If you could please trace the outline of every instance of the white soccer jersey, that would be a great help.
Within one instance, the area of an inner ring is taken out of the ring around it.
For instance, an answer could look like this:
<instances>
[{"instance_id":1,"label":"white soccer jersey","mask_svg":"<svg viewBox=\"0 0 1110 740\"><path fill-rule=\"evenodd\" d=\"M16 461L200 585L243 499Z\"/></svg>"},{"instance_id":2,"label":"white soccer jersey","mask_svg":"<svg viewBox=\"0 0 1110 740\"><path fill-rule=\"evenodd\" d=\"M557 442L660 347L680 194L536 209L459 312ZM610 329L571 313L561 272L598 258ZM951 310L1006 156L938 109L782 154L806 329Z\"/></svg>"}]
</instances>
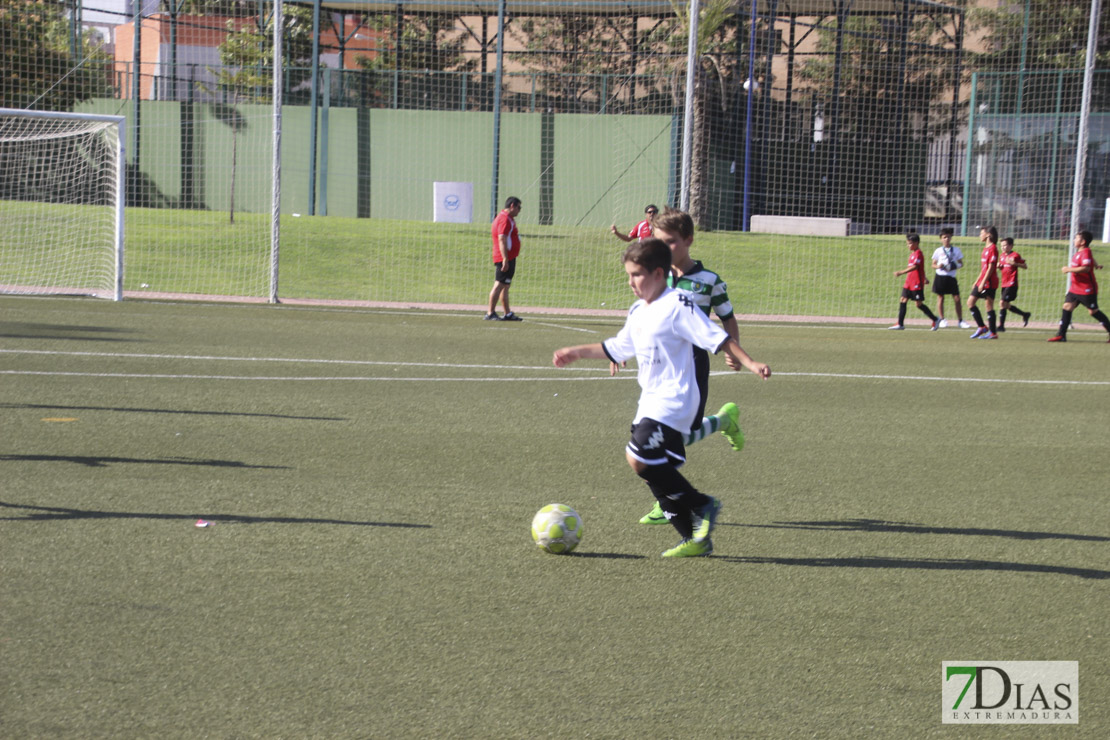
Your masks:
<instances>
[{"instance_id":1,"label":"white soccer jersey","mask_svg":"<svg viewBox=\"0 0 1110 740\"><path fill-rule=\"evenodd\" d=\"M729 338L726 332L708 319L690 299L674 289L668 288L650 304L640 299L631 307L624 326L617 335L603 342L603 349L611 361L620 363L636 356L638 367L638 381L642 390L634 423L646 417L683 432L691 428L699 406L700 397L696 381L694 361L694 345L716 354Z\"/></svg>"},{"instance_id":2,"label":"white soccer jersey","mask_svg":"<svg viewBox=\"0 0 1110 740\"><path fill-rule=\"evenodd\" d=\"M964 259L962 252L957 246L950 246L947 250L943 247L937 247L932 256L932 260L939 264L934 274L942 276L955 276L958 268L954 269L948 269L944 266L948 264L956 265Z\"/></svg>"}]
</instances>

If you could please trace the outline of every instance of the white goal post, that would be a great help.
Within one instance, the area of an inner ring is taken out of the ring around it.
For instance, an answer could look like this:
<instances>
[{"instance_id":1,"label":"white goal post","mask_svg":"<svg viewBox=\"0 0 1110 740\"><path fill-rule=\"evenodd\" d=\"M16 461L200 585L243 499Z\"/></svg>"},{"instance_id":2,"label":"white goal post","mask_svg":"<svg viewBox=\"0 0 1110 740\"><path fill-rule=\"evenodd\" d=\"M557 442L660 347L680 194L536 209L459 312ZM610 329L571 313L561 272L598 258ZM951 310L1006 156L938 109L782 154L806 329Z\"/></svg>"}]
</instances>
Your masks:
<instances>
[{"instance_id":1,"label":"white goal post","mask_svg":"<svg viewBox=\"0 0 1110 740\"><path fill-rule=\"evenodd\" d=\"M88 295L119 300L123 297L125 174L125 119L121 116L0 108L0 257L0 293Z\"/></svg>"}]
</instances>

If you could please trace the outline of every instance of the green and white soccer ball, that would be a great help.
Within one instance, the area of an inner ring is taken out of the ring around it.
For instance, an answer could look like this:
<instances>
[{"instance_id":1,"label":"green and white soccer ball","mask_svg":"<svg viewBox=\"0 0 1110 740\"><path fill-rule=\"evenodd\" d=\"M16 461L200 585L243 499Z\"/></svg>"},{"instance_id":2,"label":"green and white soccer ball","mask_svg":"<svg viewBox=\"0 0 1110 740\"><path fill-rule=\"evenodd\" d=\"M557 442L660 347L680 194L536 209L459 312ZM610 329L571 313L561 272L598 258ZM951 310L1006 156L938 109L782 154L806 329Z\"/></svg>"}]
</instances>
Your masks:
<instances>
[{"instance_id":1,"label":"green and white soccer ball","mask_svg":"<svg viewBox=\"0 0 1110 740\"><path fill-rule=\"evenodd\" d=\"M571 552L580 542L583 532L582 519L574 509L564 504L550 504L540 509L533 518L531 532L537 546L547 552L555 554L565 554Z\"/></svg>"}]
</instances>

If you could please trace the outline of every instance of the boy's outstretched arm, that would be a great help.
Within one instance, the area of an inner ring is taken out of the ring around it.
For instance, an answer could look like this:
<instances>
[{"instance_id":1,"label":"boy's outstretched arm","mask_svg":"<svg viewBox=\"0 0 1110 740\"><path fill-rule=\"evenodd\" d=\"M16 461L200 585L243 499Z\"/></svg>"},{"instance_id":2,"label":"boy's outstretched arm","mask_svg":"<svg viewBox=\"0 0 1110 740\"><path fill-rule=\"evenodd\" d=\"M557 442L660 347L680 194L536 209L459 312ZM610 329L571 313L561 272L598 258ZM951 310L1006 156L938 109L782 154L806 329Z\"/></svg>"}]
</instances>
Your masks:
<instances>
[{"instance_id":1,"label":"boy's outstretched arm","mask_svg":"<svg viewBox=\"0 0 1110 740\"><path fill-rule=\"evenodd\" d=\"M733 341L739 342L739 334L738 323L734 315L725 320L721 321L722 327ZM726 353L726 362L730 368L735 371L739 371L743 368L736 360Z\"/></svg>"},{"instance_id":2,"label":"boy's outstretched arm","mask_svg":"<svg viewBox=\"0 0 1110 740\"><path fill-rule=\"evenodd\" d=\"M580 345L560 348L554 352L553 363L556 367L564 367L580 359L608 359L601 343L593 343L595 344Z\"/></svg>"},{"instance_id":3,"label":"boy's outstretched arm","mask_svg":"<svg viewBox=\"0 0 1110 740\"><path fill-rule=\"evenodd\" d=\"M739 370L739 367L734 366L733 362L740 366L745 368L764 379L771 377L771 369L767 364L755 361L750 357L736 341L730 338L723 346L722 349L732 361L727 364L734 369Z\"/></svg>"}]
</instances>

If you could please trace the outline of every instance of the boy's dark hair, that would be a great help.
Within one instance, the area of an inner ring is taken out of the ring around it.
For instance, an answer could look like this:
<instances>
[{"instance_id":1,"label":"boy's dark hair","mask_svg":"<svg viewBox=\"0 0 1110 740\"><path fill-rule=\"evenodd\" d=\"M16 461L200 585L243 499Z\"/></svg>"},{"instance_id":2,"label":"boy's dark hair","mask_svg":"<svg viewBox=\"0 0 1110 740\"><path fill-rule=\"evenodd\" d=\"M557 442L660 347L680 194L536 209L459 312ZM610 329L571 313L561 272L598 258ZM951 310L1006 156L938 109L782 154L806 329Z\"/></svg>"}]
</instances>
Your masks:
<instances>
[{"instance_id":1,"label":"boy's dark hair","mask_svg":"<svg viewBox=\"0 0 1110 740\"><path fill-rule=\"evenodd\" d=\"M996 227L992 225L988 226L981 226L980 229L982 231L987 231L991 243L996 243L998 239L998 231Z\"/></svg>"},{"instance_id":2,"label":"boy's dark hair","mask_svg":"<svg viewBox=\"0 0 1110 740\"><path fill-rule=\"evenodd\" d=\"M1012 237L1005 237L1003 238L1002 238L1000 243L1004 244L1008 244L1013 247L1014 242L1014 238Z\"/></svg>"},{"instance_id":3,"label":"boy's dark hair","mask_svg":"<svg viewBox=\"0 0 1110 740\"><path fill-rule=\"evenodd\" d=\"M662 269L665 275L671 268L671 252L669 247L661 240L657 238L649 238L642 241L631 243L626 249L622 257L622 263L631 262L651 272L658 268Z\"/></svg>"},{"instance_id":4,"label":"boy's dark hair","mask_svg":"<svg viewBox=\"0 0 1110 740\"><path fill-rule=\"evenodd\" d=\"M920 243L920 235L916 233L910 233L906 235L907 241L915 243Z\"/></svg>"},{"instance_id":5,"label":"boy's dark hair","mask_svg":"<svg viewBox=\"0 0 1110 740\"><path fill-rule=\"evenodd\" d=\"M942 236L946 235L950 237L954 235L954 228L942 228L939 233Z\"/></svg>"},{"instance_id":6,"label":"boy's dark hair","mask_svg":"<svg viewBox=\"0 0 1110 740\"><path fill-rule=\"evenodd\" d=\"M665 206L662 212L656 215L652 222L655 228L678 235L681 239L688 239L694 236L694 224L690 215L686 212Z\"/></svg>"},{"instance_id":7,"label":"boy's dark hair","mask_svg":"<svg viewBox=\"0 0 1110 740\"><path fill-rule=\"evenodd\" d=\"M522 201L517 196L511 196L506 199L504 207L506 209L512 208L513 206L517 206L522 205Z\"/></svg>"},{"instance_id":8,"label":"boy's dark hair","mask_svg":"<svg viewBox=\"0 0 1110 740\"><path fill-rule=\"evenodd\" d=\"M658 207L653 204L649 204L645 209L645 214L649 214L653 213L657 215L659 211Z\"/></svg>"},{"instance_id":9,"label":"boy's dark hair","mask_svg":"<svg viewBox=\"0 0 1110 740\"><path fill-rule=\"evenodd\" d=\"M1092 243L1094 238L1092 232L1086 230L1078 232L1088 246Z\"/></svg>"}]
</instances>

